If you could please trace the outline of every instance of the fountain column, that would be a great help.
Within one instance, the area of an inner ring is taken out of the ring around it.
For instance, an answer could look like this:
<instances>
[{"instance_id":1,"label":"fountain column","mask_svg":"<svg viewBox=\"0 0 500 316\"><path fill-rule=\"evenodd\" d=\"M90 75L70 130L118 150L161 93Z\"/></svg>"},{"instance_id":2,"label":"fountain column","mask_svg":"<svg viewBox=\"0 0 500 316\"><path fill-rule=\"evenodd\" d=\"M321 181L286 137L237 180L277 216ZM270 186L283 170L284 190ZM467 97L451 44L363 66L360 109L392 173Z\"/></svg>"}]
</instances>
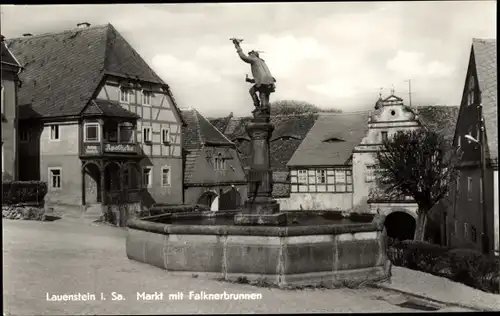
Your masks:
<instances>
[{"instance_id":1,"label":"fountain column","mask_svg":"<svg viewBox=\"0 0 500 316\"><path fill-rule=\"evenodd\" d=\"M248 198L245 203L243 212L235 216L234 221L235 225L279 225L286 224L286 214L280 212L280 208L278 202L272 198L273 182L272 175L272 171L270 167L270 140L274 127L270 122L270 115L268 110L261 110L254 111L254 117L246 128L251 139L252 155L251 166L248 175Z\"/></svg>"}]
</instances>

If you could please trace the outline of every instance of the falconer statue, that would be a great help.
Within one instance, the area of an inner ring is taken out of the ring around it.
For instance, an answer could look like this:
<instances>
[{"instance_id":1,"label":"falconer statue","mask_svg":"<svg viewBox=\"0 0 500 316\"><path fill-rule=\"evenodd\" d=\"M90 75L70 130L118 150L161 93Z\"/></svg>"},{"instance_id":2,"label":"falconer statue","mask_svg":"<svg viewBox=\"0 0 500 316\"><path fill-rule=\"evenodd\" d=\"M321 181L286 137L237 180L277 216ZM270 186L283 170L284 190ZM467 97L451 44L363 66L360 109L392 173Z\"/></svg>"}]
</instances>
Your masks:
<instances>
[{"instance_id":1,"label":"falconer statue","mask_svg":"<svg viewBox=\"0 0 500 316\"><path fill-rule=\"evenodd\" d=\"M253 78L246 77L246 82L255 84L250 88L249 92L252 98L254 105L257 108L253 111L270 112L269 101L269 97L271 93L275 92L275 84L276 80L272 75L264 60L259 57L259 52L251 50L246 56L241 48L240 43L244 40L233 38L231 40L235 46L235 47L240 58L245 62L250 64Z\"/></svg>"}]
</instances>

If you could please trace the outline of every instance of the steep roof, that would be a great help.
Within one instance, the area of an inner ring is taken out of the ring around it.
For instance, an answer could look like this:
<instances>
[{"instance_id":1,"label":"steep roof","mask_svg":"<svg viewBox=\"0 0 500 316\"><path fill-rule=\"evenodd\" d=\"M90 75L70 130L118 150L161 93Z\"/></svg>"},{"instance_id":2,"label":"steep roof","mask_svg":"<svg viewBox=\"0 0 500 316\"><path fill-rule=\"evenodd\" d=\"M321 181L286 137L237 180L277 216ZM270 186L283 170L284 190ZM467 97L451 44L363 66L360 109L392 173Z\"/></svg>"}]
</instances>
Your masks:
<instances>
[{"instance_id":1,"label":"steep roof","mask_svg":"<svg viewBox=\"0 0 500 316\"><path fill-rule=\"evenodd\" d=\"M90 106L86 107L82 114L83 115L96 115L112 117L130 118L134 118L136 119L140 117L139 115L128 110L122 107L118 102L106 100L97 99L91 101Z\"/></svg>"},{"instance_id":2,"label":"steep roof","mask_svg":"<svg viewBox=\"0 0 500 316\"><path fill-rule=\"evenodd\" d=\"M361 111L363 112L339 113L322 113L315 124L288 163L288 166L321 166L342 165L347 164L351 156L353 150L361 141L368 131L368 123L369 111ZM421 106L417 108L418 118L421 124L430 130L438 133L444 136L448 140L452 141L458 116L459 106Z\"/></svg>"},{"instance_id":3,"label":"steep roof","mask_svg":"<svg viewBox=\"0 0 500 316\"><path fill-rule=\"evenodd\" d=\"M290 192L289 177L289 173L286 165L315 122L317 115L313 114L292 114L288 115L275 115L271 116L271 123L275 125L270 145L271 168L273 169L273 180L274 180L272 196L277 198L289 196ZM252 117L233 118L235 117L226 117L211 120L227 137L236 143L238 151L244 167L249 168L251 161L251 146L250 139L246 131L245 127Z\"/></svg>"},{"instance_id":4,"label":"steep roof","mask_svg":"<svg viewBox=\"0 0 500 316\"><path fill-rule=\"evenodd\" d=\"M362 112L342 113L321 113L319 117L303 141L293 155L287 165L290 166L320 166L341 165L346 164L350 157L355 146L357 146L365 135L368 129L368 121L369 111Z\"/></svg>"},{"instance_id":5,"label":"steep roof","mask_svg":"<svg viewBox=\"0 0 500 316\"><path fill-rule=\"evenodd\" d=\"M4 38L1 34L0 36L1 37L0 46L0 58L1 64L13 66L19 68L21 67L21 65L6 45Z\"/></svg>"},{"instance_id":6,"label":"steep roof","mask_svg":"<svg viewBox=\"0 0 500 316\"><path fill-rule=\"evenodd\" d=\"M417 107L418 113L418 118L421 124L430 130L442 135L447 140L452 142L454 135L459 112L459 106L421 106Z\"/></svg>"},{"instance_id":7,"label":"steep roof","mask_svg":"<svg viewBox=\"0 0 500 316\"><path fill-rule=\"evenodd\" d=\"M182 128L183 136L183 147L188 150L193 149L198 149L205 145L235 145L230 140L210 123L204 116L194 109L182 109L181 112L183 118L187 125Z\"/></svg>"},{"instance_id":8,"label":"steep roof","mask_svg":"<svg viewBox=\"0 0 500 316\"><path fill-rule=\"evenodd\" d=\"M295 114L291 115L277 115L271 116L271 122L274 126L274 130L270 142L271 167L275 170L287 170L286 164L314 124L317 115L313 114ZM225 135L230 139L236 143L245 167L249 167L251 162L251 148L250 139L246 131L246 126L250 121L252 117L243 117L241 118L231 118L225 125Z\"/></svg>"},{"instance_id":9,"label":"steep roof","mask_svg":"<svg viewBox=\"0 0 500 316\"><path fill-rule=\"evenodd\" d=\"M24 37L7 40L9 49L15 54L25 69L20 75L23 84L19 91L19 104L23 105L30 104L33 112L43 117L55 117L79 115L86 105L92 98L104 75L108 74L120 77L166 85L110 23L108 25L74 29L61 32Z\"/></svg>"},{"instance_id":10,"label":"steep roof","mask_svg":"<svg viewBox=\"0 0 500 316\"><path fill-rule=\"evenodd\" d=\"M472 49L474 56L477 75L479 88L481 92L483 111L483 115L485 122L485 129L489 152L489 157L492 159L498 159L498 127L497 122L498 118L497 107L497 64L496 39L473 39Z\"/></svg>"}]
</instances>

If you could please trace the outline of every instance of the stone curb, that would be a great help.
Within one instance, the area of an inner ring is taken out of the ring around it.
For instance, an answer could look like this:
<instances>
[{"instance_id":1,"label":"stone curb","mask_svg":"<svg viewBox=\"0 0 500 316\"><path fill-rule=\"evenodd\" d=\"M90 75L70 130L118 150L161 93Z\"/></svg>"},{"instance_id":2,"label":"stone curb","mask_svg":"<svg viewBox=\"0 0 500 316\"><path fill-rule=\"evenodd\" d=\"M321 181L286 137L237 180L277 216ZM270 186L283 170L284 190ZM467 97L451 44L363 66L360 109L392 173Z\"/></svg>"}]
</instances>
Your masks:
<instances>
[{"instance_id":1,"label":"stone curb","mask_svg":"<svg viewBox=\"0 0 500 316\"><path fill-rule=\"evenodd\" d=\"M416 294L410 292L397 289L391 287L385 284L371 284L366 286L374 288L382 289L406 295L415 297L419 299L427 300L434 303L444 305L448 307L458 307L463 308L470 309L481 312L494 312L499 310L493 309L472 304L467 304L451 302L447 302L434 299L429 297Z\"/></svg>"}]
</instances>

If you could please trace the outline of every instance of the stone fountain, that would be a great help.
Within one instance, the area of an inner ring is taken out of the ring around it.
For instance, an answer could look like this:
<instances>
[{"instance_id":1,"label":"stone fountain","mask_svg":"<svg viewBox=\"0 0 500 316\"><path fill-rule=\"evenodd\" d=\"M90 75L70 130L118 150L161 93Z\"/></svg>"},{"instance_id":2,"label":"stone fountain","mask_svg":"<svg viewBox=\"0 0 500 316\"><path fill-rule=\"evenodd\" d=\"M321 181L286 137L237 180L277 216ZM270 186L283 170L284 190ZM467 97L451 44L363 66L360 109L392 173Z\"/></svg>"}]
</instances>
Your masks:
<instances>
[{"instance_id":1,"label":"stone fountain","mask_svg":"<svg viewBox=\"0 0 500 316\"><path fill-rule=\"evenodd\" d=\"M153 265L172 272L203 275L219 279L234 280L244 276L247 280L262 280L282 287L292 285L310 285L337 286L345 282L356 283L376 282L387 279L390 274L390 265L386 253L386 237L382 220L377 218L369 222L355 222L323 217L314 212L301 212L299 217L291 212L280 212L279 204L272 198L272 172L270 168L269 140L274 130L270 120L269 96L275 89L275 81L266 65L257 52L243 53L240 46L242 40L232 39L240 58L252 66L253 79L247 78L247 82L255 83L250 92L255 108L252 121L246 126L252 145L252 164L248 175L249 195L242 211L209 213L165 214L128 221L126 248L128 258Z\"/></svg>"}]
</instances>

